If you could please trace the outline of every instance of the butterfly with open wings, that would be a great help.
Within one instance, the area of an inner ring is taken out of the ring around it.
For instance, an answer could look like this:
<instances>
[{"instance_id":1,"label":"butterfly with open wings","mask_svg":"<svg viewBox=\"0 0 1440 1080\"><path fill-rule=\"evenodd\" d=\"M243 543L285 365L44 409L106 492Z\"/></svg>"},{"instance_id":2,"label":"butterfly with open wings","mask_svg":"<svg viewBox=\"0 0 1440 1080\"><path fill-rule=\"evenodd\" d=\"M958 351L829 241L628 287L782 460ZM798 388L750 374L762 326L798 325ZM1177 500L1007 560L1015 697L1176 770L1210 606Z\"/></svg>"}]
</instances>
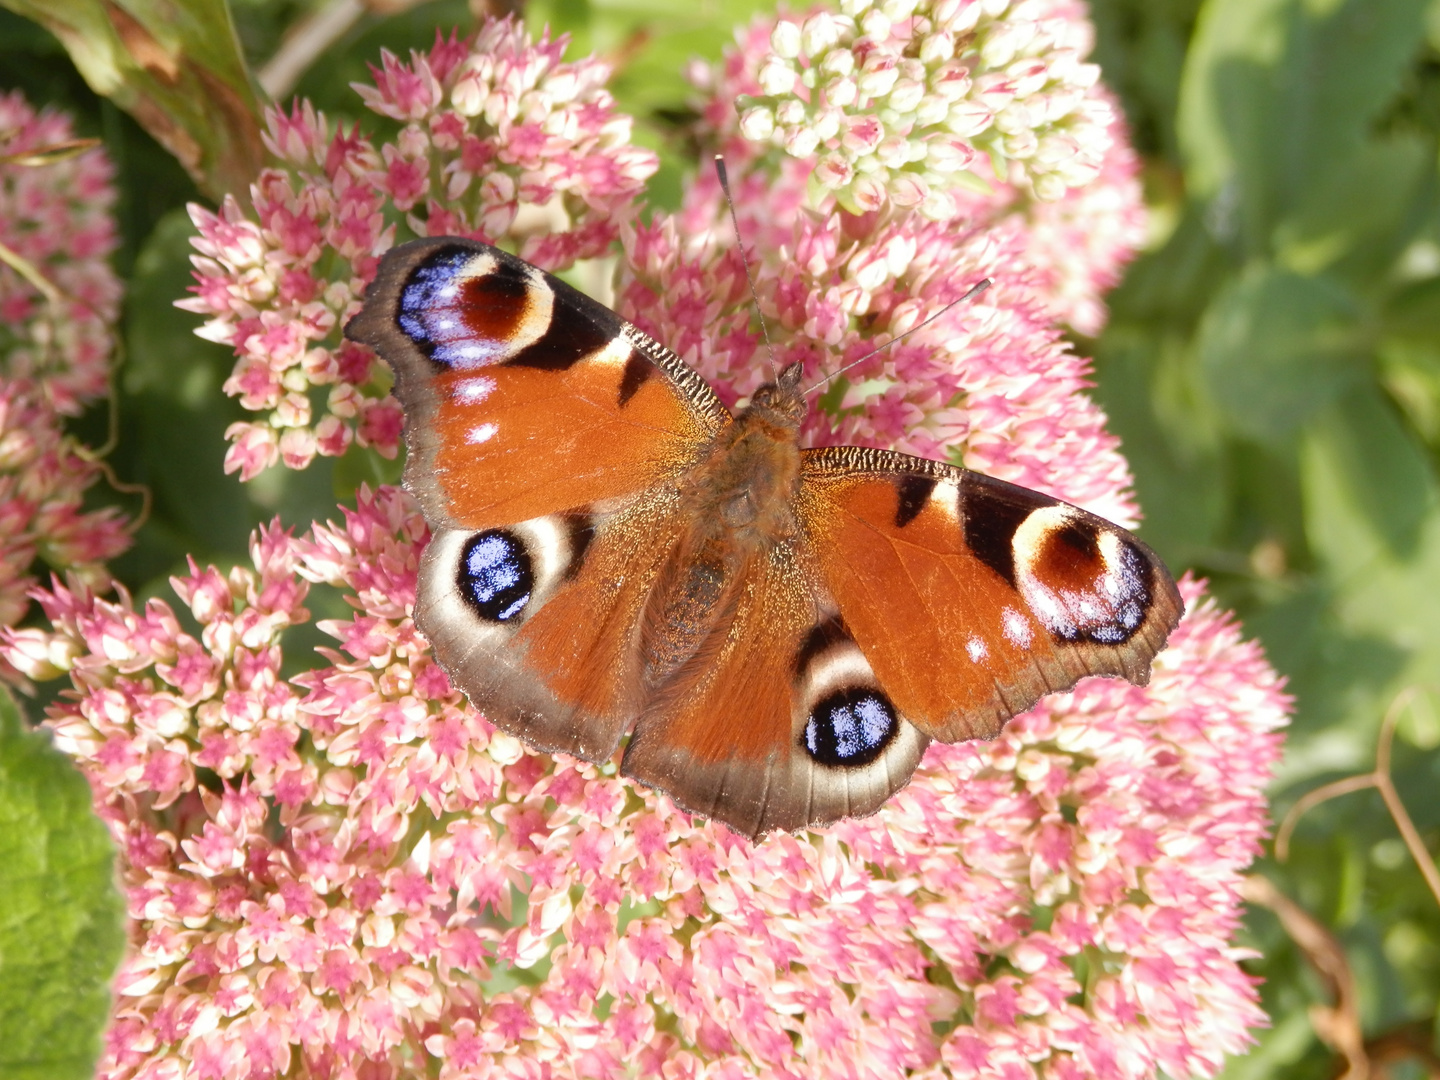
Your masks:
<instances>
[{"instance_id":1,"label":"butterfly with open wings","mask_svg":"<svg viewBox=\"0 0 1440 1080\"><path fill-rule=\"evenodd\" d=\"M750 837L871 813L908 781L928 742L994 737L1009 718L1088 675L1120 676L1141 685L1184 608L1171 575L1144 542L1102 518L1037 492L935 461L860 446L801 449L798 436L806 411L799 364L784 368L735 415L681 358L596 301L517 257L477 241L430 237L388 251L346 336L374 347L394 370L408 449L405 478L433 531L420 568L415 619L450 678L493 723L543 750L606 762L629 732L621 772Z\"/></svg>"}]
</instances>

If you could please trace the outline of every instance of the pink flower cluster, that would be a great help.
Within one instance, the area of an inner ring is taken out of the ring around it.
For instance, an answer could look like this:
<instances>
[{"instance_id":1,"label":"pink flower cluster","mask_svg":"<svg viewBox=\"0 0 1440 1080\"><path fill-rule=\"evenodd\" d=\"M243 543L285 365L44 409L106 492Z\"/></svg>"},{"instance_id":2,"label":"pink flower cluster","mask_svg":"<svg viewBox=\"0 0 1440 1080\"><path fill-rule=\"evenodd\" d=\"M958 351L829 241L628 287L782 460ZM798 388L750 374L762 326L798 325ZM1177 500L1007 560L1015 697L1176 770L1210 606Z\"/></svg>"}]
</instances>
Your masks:
<instances>
[{"instance_id":1,"label":"pink flower cluster","mask_svg":"<svg viewBox=\"0 0 1440 1080\"><path fill-rule=\"evenodd\" d=\"M414 54L408 65L386 52L361 95L368 109L404 125L394 139L376 146L355 127L335 129L306 103L268 113L267 146L280 164L263 172L251 189L253 219L231 199L216 213L194 206L196 295L179 306L209 317L201 336L234 347L238 362L224 389L264 419L233 424L225 467L248 480L276 462L302 469L317 455L339 456L354 442L392 458L397 451L402 417L388 393L388 370L367 350L341 340L340 332L394 234L383 216L387 205L403 213L407 229L417 235L463 235L516 246L526 258L554 270L607 252L657 162L651 152L629 145L631 118L615 112L605 85L609 69L597 59L563 63L564 39L530 42L520 24L508 19L487 23L473 40L440 39L428 54Z\"/></svg>"},{"instance_id":2,"label":"pink flower cluster","mask_svg":"<svg viewBox=\"0 0 1440 1080\"><path fill-rule=\"evenodd\" d=\"M1234 946L1239 880L1265 832L1264 791L1288 703L1258 650L1187 581L1188 614L1145 687L1093 679L1015 719L993 743L931 747L912 783L872 818L752 844L601 768L534 752L494 728L451 690L409 617L425 523L403 493L384 488L298 538L273 525L254 537L251 567L199 568L173 581L180 604L103 600L79 580L44 596L52 629L0 636L0 657L35 676L68 670L76 691L49 710L57 744L79 761L122 851L133 933L101 1075L116 1078L366 1077L837 1077L1177 1078L1213 1075L1263 1018ZM616 304L739 400L769 374L741 264L713 176L703 169L679 213L637 222L637 196L654 159L628 145L628 119L613 112L597 62L561 63L558 43L531 44L504 20L403 63L385 56L365 102L404 128L379 147L300 106L269 121L277 166L252 188L255 211L196 212L198 290L188 305L239 357L228 389L265 418L236 427L227 466L248 478L279 459L295 468L357 442L394 453L400 424L380 363L338 334L393 235L384 223L392 205L412 232L482 235L555 269L623 242ZM767 43L788 33L772 20L703 77L708 128L731 165L743 233L779 363L802 359L816 379L918 325L987 275L993 287L838 378L820 397L808 439L897 446L1052 491L1116 519L1134 519L1126 469L1054 321L1099 326L1101 290L1132 250L1140 212L1128 150L1104 150L1094 182L1039 205L1040 173L1016 164L979 194L937 169L918 203L850 207L814 176L815 162L745 140L733 102L758 88ZM1056 42L1081 51L1086 27L1066 3L986 3L983 61L1012 79ZM338 642L314 669L288 678L282 635L310 620L306 594L315 585L343 590L354 615L317 624ZM842 14L887 49L927 19L955 16L966 4L857 4ZM1011 139L1018 88L985 129ZM952 56L977 86L971 38L957 35ZM893 85L874 116L901 122ZM827 46L860 57L862 39Z\"/></svg>"},{"instance_id":3,"label":"pink flower cluster","mask_svg":"<svg viewBox=\"0 0 1440 1080\"><path fill-rule=\"evenodd\" d=\"M76 137L69 117L56 111L36 112L18 91L0 95L0 243L46 281L54 293L50 297L5 260L0 260L0 374L37 384L61 414L76 415L88 402L106 394L121 287L107 260L118 243L111 207L115 199L110 160L100 149L69 153Z\"/></svg>"},{"instance_id":4,"label":"pink flower cluster","mask_svg":"<svg viewBox=\"0 0 1440 1080\"><path fill-rule=\"evenodd\" d=\"M104 563L129 547L130 539L122 513L111 506L88 511L82 509L85 491L100 477L100 467L75 440L62 432L62 417L40 389L26 381L0 378L0 629L18 625L28 612L30 593L37 587L36 562L56 572L65 572L92 588L104 590L111 580ZM21 635L34 635L29 656L16 665L0 658L0 681L24 687L29 676L52 677L56 670L46 657L46 636L39 631L22 631Z\"/></svg>"},{"instance_id":5,"label":"pink flower cluster","mask_svg":"<svg viewBox=\"0 0 1440 1080\"><path fill-rule=\"evenodd\" d=\"M101 1077L225 1079L290 1074L348 1077L894 1077L1183 1077L1212 1075L1263 1020L1230 940L1239 915L1238 883L1264 832L1263 792L1288 704L1258 650L1187 582L1189 613L1146 688L1100 679L1043 702L990 743L932 747L911 784L871 819L842 822L823 834L776 835L755 846L595 767L534 752L494 729L452 692L408 616L425 526L405 495L385 488L299 539L271 526L253 539L253 567L193 569L173 585L200 632L189 634L168 602L103 601L82 588L59 589L45 601L78 693L51 708L49 727L86 772L121 850L133 932ZM280 636L309 617L303 605L312 581L343 588L355 615L319 625L339 642L319 669L285 680Z\"/></svg>"},{"instance_id":6,"label":"pink flower cluster","mask_svg":"<svg viewBox=\"0 0 1440 1080\"><path fill-rule=\"evenodd\" d=\"M1110 145L1098 180L1053 202L1035 202L1020 183L999 184L984 195L956 186L941 188L956 216L944 222L895 206L851 214L827 196L813 212L813 165L793 159L775 160L736 133L732 102L756 90L761 58L776 24L761 20L747 28L719 66L691 72L705 96L701 110L706 129L722 143L777 366L801 360L814 380L873 354L829 385L805 432L811 444L872 444L955 462L1074 501L1115 520L1132 523L1137 514L1128 497L1128 471L1101 413L1083 393L1088 364L1067 349L1056 321L1093 334L1104 324L1102 290L1112 285L1142 238L1144 223L1135 156L1122 137ZM657 214L650 225L627 228L618 299L620 311L676 350L733 399L749 394L772 370L749 318L753 308L716 178L702 171L674 219ZM994 283L985 294L942 315L942 309L987 276ZM936 320L892 347L876 350L935 316Z\"/></svg>"},{"instance_id":7,"label":"pink flower cluster","mask_svg":"<svg viewBox=\"0 0 1440 1080\"><path fill-rule=\"evenodd\" d=\"M748 139L776 144L796 158L817 159L811 179L818 191L831 192L846 209L857 214L881 208L887 200L939 220L955 216L952 189L968 184L983 190L987 179L1008 180L1013 169L1038 199L1053 200L1096 179L1110 142L1111 102L1093 92L1100 69L1082 61L1092 42L1088 24L1073 3L1035 0L842 0L839 13L820 9L803 18L784 16L775 23L757 75L759 93L743 105L738 125Z\"/></svg>"},{"instance_id":8,"label":"pink flower cluster","mask_svg":"<svg viewBox=\"0 0 1440 1080\"><path fill-rule=\"evenodd\" d=\"M36 112L18 92L0 95L0 240L8 257L0 262L0 628L16 627L27 617L39 567L69 574L93 589L109 587L105 562L130 546L124 516L114 508L83 510L85 493L101 475L101 465L78 441L64 433L64 419L107 390L120 286L106 260L116 243L110 161L100 149L76 149L70 118L58 112ZM52 673L40 641L39 650L18 667L0 659L0 681L24 688L37 667ZM25 274L13 268L11 260L25 265Z\"/></svg>"}]
</instances>

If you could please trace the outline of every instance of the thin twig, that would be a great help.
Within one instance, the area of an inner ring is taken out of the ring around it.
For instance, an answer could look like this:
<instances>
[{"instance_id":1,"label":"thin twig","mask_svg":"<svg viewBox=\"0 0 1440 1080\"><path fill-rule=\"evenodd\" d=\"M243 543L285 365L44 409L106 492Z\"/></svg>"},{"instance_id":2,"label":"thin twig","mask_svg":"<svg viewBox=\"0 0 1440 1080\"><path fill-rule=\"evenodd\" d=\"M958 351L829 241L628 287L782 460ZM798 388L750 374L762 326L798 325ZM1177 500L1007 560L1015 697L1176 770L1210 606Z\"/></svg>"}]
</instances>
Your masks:
<instances>
[{"instance_id":1,"label":"thin twig","mask_svg":"<svg viewBox=\"0 0 1440 1080\"><path fill-rule=\"evenodd\" d=\"M1367 1080L1371 1073L1371 1062L1367 1055L1359 1014L1354 978L1341 943L1322 922L1282 892L1266 877L1253 873L1242 880L1241 895L1246 901L1269 909L1276 915L1285 931L1328 987L1334 1001L1333 1005L1313 1005L1310 1010L1311 1023L1318 1037L1345 1058L1346 1068L1338 1080Z\"/></svg>"},{"instance_id":2,"label":"thin twig","mask_svg":"<svg viewBox=\"0 0 1440 1080\"><path fill-rule=\"evenodd\" d=\"M256 80L273 101L291 93L309 67L352 28L366 12L367 6L360 0L331 0L296 23L284 38L278 50L260 70Z\"/></svg>"},{"instance_id":3,"label":"thin twig","mask_svg":"<svg viewBox=\"0 0 1440 1080\"><path fill-rule=\"evenodd\" d=\"M1283 862L1288 858L1290 839L1301 816L1321 803L1338 796L1372 787L1378 790L1402 837L1406 846L1421 872L1436 901L1440 905L1440 872L1399 796L1391 776L1391 764L1394 733L1400 715L1425 688L1418 686L1410 686L1401 690L1392 701L1382 721L1377 747L1375 769L1369 773L1336 781L1309 792L1294 805L1284 818L1276 836L1275 849L1277 859Z\"/></svg>"}]
</instances>

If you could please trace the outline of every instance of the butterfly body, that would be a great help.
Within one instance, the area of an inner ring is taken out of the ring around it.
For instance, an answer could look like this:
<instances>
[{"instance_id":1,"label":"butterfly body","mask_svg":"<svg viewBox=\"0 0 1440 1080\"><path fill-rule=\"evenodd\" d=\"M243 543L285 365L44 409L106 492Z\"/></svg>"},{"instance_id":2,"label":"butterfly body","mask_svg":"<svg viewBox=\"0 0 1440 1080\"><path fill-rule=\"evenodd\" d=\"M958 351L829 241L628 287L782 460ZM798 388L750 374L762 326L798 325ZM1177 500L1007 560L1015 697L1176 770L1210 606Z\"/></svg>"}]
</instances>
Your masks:
<instances>
[{"instance_id":1,"label":"butterfly body","mask_svg":"<svg viewBox=\"0 0 1440 1080\"><path fill-rule=\"evenodd\" d=\"M541 748L604 762L630 733L621 771L666 792L683 808L719 818L748 836L871 812L907 781L929 740L992 737L1011 715L1093 673L1142 681L1182 609L1172 580L1153 553L1125 530L1055 499L942 463L857 447L802 449L798 437L806 412L798 364L785 369L734 416L679 358L596 302L511 255L471 241L437 237L391 250L346 335L375 347L395 369L409 448L406 477L434 532L421 567L415 619L453 680L492 721Z\"/></svg>"}]
</instances>

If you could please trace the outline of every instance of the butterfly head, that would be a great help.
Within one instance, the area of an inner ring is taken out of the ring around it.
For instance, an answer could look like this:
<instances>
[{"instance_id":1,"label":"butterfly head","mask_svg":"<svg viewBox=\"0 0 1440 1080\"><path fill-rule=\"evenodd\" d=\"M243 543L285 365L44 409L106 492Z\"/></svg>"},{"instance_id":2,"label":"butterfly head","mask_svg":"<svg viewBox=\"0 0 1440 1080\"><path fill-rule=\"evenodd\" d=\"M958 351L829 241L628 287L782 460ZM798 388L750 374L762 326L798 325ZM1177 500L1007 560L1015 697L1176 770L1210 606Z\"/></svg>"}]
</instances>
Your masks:
<instances>
[{"instance_id":1,"label":"butterfly head","mask_svg":"<svg viewBox=\"0 0 1440 1080\"><path fill-rule=\"evenodd\" d=\"M802 364L794 363L781 370L774 382L764 384L755 391L751 397L748 412L774 425L798 430L806 415L806 405L800 383L803 373Z\"/></svg>"}]
</instances>

